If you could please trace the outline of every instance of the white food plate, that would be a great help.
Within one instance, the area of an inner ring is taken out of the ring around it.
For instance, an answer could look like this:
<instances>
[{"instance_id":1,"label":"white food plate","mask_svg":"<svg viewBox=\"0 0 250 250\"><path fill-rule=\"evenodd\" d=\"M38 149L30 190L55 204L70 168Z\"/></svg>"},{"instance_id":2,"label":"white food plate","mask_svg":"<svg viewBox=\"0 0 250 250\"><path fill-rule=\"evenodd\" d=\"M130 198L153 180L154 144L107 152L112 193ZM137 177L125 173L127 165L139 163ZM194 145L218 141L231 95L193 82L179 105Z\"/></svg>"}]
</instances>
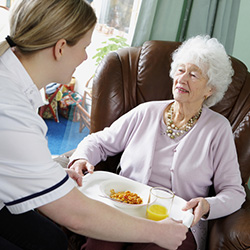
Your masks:
<instances>
[{"instance_id":1,"label":"white food plate","mask_svg":"<svg viewBox=\"0 0 250 250\"><path fill-rule=\"evenodd\" d=\"M82 187L77 187L81 192L90 198L97 200L131 215L139 217L146 218L146 205L149 193L151 187L146 185L118 175L110 172L102 171L97 171L92 174L88 174L83 177L83 183ZM106 192L113 188L117 193L116 187L109 188L113 185L116 185L118 182L123 192L125 187L125 189L138 194L143 200L143 205L129 205L114 201L106 197L107 196ZM192 223L193 219L192 209L185 211L181 211L187 201L175 195L174 200L170 213L170 217L178 221L182 221L185 226L190 227ZM137 209L130 209L135 208Z\"/></svg>"}]
</instances>

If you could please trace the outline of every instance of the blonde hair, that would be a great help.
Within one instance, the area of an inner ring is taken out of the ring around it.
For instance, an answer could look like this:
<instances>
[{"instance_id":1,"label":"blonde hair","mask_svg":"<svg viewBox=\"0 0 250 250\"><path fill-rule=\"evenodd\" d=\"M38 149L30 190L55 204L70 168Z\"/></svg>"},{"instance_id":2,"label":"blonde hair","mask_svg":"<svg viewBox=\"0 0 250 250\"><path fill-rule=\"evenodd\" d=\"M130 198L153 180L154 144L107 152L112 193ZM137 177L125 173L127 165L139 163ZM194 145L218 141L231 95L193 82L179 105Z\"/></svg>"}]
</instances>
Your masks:
<instances>
[{"instance_id":1,"label":"blonde hair","mask_svg":"<svg viewBox=\"0 0 250 250\"><path fill-rule=\"evenodd\" d=\"M58 40L65 39L70 47L74 45L96 24L96 16L91 6L83 0L16 0L10 11L10 38L15 44L16 48L20 50L21 53L30 53L54 46ZM6 40L0 43L0 56L10 47Z\"/></svg>"}]
</instances>

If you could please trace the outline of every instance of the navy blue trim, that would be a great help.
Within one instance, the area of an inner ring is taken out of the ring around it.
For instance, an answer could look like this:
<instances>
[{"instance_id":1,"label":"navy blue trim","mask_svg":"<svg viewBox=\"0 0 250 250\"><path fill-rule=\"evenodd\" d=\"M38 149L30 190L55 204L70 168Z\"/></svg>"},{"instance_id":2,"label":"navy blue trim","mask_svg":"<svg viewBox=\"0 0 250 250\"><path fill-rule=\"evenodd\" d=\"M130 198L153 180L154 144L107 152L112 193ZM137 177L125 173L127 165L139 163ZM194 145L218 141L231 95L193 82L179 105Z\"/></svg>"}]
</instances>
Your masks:
<instances>
[{"instance_id":1,"label":"navy blue trim","mask_svg":"<svg viewBox=\"0 0 250 250\"><path fill-rule=\"evenodd\" d=\"M11 202L5 203L6 206L10 206L15 205L19 203L25 202L25 201L36 198L36 197L41 196L50 192L54 190L64 184L69 178L69 177L67 174L60 182L53 186L40 192L36 193L33 194L19 199L17 200L15 200Z\"/></svg>"}]
</instances>

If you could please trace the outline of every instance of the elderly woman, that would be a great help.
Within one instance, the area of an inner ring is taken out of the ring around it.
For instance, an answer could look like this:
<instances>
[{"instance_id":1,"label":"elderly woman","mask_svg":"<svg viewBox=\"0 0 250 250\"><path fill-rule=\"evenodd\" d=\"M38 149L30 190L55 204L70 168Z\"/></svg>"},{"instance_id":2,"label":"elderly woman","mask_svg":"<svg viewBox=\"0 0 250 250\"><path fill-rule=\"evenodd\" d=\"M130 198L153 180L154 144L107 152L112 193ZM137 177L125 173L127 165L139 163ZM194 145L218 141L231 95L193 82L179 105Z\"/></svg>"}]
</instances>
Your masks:
<instances>
[{"instance_id":1,"label":"elderly woman","mask_svg":"<svg viewBox=\"0 0 250 250\"><path fill-rule=\"evenodd\" d=\"M172 89L174 100L148 102L138 106L117 120L109 127L100 132L88 136L81 142L70 160L69 167L81 173L83 167L93 169L94 165L112 155L123 152L120 163L121 169L120 175L127 177L152 186L162 186L173 190L179 196L188 201L183 210L193 208L194 220L191 229L195 239L188 237L186 241L193 244L184 246L186 242L178 249L205 249L207 230L207 220L214 219L231 214L240 208L245 199L245 193L241 183L241 179L235 146L230 124L227 119L209 108L221 100L231 81L233 73L230 59L227 55L223 46L216 39L205 36L198 36L185 41L173 54L173 61L171 65L170 75L173 79L173 85ZM85 249L94 249L98 242L89 241ZM209 189L213 184L216 195L208 198ZM142 151L140 145L145 145ZM115 247L108 249L120 249ZM145 246L137 249L144 249ZM158 247L154 249L162 249Z\"/></svg>"}]
</instances>

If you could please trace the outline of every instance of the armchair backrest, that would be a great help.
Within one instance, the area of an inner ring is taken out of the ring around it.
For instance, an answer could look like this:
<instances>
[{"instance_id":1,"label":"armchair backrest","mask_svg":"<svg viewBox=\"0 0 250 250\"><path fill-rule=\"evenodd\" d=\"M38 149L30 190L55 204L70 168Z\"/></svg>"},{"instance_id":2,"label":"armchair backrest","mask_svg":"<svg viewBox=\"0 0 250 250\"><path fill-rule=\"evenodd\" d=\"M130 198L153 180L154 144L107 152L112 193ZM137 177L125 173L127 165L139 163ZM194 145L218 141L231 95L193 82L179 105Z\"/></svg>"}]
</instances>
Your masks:
<instances>
[{"instance_id":1,"label":"armchair backrest","mask_svg":"<svg viewBox=\"0 0 250 250\"><path fill-rule=\"evenodd\" d=\"M181 44L177 42L157 41L149 41L144 43L142 47L134 47L126 48L113 52L106 56L98 68L93 81L92 106L91 115L91 132L95 132L101 130L110 125L118 118L139 104L145 102L153 100L163 100L172 98L172 80L169 76L172 52ZM222 101L215 105L212 109L224 115L231 123L235 139L243 182L246 183L250 174L250 74L244 64L240 61L232 57L232 63L235 73L231 84ZM111 157L105 162L98 165L97 168L103 169L114 172L119 162L120 155L115 157Z\"/></svg>"}]
</instances>

